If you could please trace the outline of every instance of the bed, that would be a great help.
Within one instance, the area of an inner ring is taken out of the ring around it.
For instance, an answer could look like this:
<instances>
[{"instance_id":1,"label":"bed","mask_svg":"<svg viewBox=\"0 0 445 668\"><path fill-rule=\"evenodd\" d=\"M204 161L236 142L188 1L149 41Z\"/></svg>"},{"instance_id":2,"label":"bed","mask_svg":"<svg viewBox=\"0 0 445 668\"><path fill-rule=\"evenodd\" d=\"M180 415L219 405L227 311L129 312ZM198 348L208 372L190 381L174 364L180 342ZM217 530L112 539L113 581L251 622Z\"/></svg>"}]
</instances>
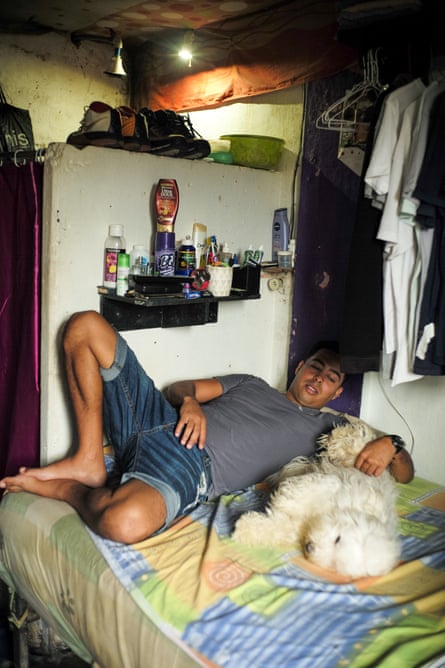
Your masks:
<instances>
[{"instance_id":1,"label":"bed","mask_svg":"<svg viewBox=\"0 0 445 668\"><path fill-rule=\"evenodd\" d=\"M305 668L337 668L445 666L445 488L417 477L410 485L398 485L399 528L403 546L401 563L387 576L352 581L310 565L297 550L284 551L236 545L229 535L240 512L263 505L267 494L259 485L202 505L164 533L130 547L104 540L91 533L68 504L23 493L5 495L0 505L0 577L24 604L24 616L28 609L43 620L78 657L101 668L194 668L198 666L217 668Z\"/></svg>"}]
</instances>

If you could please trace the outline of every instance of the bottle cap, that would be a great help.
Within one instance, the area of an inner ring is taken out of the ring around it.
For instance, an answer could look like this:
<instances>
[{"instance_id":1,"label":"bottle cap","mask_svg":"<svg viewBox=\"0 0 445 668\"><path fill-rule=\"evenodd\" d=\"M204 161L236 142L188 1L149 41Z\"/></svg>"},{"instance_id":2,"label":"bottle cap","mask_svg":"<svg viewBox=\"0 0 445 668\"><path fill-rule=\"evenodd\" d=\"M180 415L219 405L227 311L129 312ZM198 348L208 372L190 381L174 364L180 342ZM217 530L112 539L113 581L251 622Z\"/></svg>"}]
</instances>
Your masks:
<instances>
[{"instance_id":1,"label":"bottle cap","mask_svg":"<svg viewBox=\"0 0 445 668\"><path fill-rule=\"evenodd\" d=\"M123 226L120 224L110 224L109 227L109 235L112 236L122 236L123 234Z\"/></svg>"},{"instance_id":2,"label":"bottle cap","mask_svg":"<svg viewBox=\"0 0 445 668\"><path fill-rule=\"evenodd\" d=\"M117 264L118 268L122 267L126 268L130 266L130 255L126 253L119 253L118 256L118 260Z\"/></svg>"}]
</instances>

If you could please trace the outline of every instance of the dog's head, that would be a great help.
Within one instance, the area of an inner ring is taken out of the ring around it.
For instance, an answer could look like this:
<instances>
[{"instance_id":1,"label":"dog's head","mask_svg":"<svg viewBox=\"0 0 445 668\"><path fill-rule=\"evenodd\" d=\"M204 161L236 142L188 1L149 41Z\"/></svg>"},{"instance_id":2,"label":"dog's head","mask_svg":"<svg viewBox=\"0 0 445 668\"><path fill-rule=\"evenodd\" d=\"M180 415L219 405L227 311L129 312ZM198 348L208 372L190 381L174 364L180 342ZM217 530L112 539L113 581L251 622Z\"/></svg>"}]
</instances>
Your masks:
<instances>
[{"instance_id":1,"label":"dog's head","mask_svg":"<svg viewBox=\"0 0 445 668\"><path fill-rule=\"evenodd\" d=\"M308 560L321 567L334 570L339 573L353 578L382 575L390 571L397 563L400 553L400 545L397 537L388 527L377 518L351 509L338 515L331 513L313 516L308 522L303 533L303 551Z\"/></svg>"}]
</instances>

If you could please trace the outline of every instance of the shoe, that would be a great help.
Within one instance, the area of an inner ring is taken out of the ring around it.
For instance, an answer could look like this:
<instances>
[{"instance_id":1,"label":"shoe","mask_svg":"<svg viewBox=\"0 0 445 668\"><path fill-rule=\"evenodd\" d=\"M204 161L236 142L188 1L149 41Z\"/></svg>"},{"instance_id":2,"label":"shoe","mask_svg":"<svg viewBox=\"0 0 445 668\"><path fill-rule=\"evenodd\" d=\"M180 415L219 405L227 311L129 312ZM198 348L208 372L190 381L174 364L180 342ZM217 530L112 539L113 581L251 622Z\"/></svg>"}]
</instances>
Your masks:
<instances>
[{"instance_id":1,"label":"shoe","mask_svg":"<svg viewBox=\"0 0 445 668\"><path fill-rule=\"evenodd\" d=\"M194 129L190 120L189 115L182 116L170 110L159 110L154 112L156 125L166 134L170 136L181 136L185 139L186 145L185 151L179 157L190 159L199 159L207 157L211 150L209 142L201 137Z\"/></svg>"},{"instance_id":2,"label":"shoe","mask_svg":"<svg viewBox=\"0 0 445 668\"><path fill-rule=\"evenodd\" d=\"M144 117L137 113L131 107L121 106L116 109L120 116L121 136L121 144L122 148L132 151L151 152L151 147L148 135L147 125Z\"/></svg>"},{"instance_id":3,"label":"shoe","mask_svg":"<svg viewBox=\"0 0 445 668\"><path fill-rule=\"evenodd\" d=\"M121 121L119 112L111 107L107 104L99 101L94 101L85 109L85 113L80 125L80 129L70 134L67 139L67 143L82 148L89 145L117 148L121 147L122 140L121 129Z\"/></svg>"},{"instance_id":4,"label":"shoe","mask_svg":"<svg viewBox=\"0 0 445 668\"><path fill-rule=\"evenodd\" d=\"M148 138L149 152L158 155L170 157L180 157L187 147L184 137L180 134L170 133L169 128L158 122L156 113L146 107L139 111L139 115L143 118L146 125L146 131Z\"/></svg>"}]
</instances>

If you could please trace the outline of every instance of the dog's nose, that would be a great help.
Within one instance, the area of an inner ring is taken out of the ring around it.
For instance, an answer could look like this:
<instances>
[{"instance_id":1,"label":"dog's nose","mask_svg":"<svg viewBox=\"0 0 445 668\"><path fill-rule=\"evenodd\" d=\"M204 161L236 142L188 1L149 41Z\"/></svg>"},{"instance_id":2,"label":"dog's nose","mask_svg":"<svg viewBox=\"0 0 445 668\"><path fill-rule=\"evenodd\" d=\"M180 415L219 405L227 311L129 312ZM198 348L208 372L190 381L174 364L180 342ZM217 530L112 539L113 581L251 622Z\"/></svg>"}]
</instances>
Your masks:
<instances>
[{"instance_id":1,"label":"dog's nose","mask_svg":"<svg viewBox=\"0 0 445 668\"><path fill-rule=\"evenodd\" d=\"M309 554L313 551L314 547L314 546L313 542L309 541L305 543L304 549L307 554Z\"/></svg>"}]
</instances>

